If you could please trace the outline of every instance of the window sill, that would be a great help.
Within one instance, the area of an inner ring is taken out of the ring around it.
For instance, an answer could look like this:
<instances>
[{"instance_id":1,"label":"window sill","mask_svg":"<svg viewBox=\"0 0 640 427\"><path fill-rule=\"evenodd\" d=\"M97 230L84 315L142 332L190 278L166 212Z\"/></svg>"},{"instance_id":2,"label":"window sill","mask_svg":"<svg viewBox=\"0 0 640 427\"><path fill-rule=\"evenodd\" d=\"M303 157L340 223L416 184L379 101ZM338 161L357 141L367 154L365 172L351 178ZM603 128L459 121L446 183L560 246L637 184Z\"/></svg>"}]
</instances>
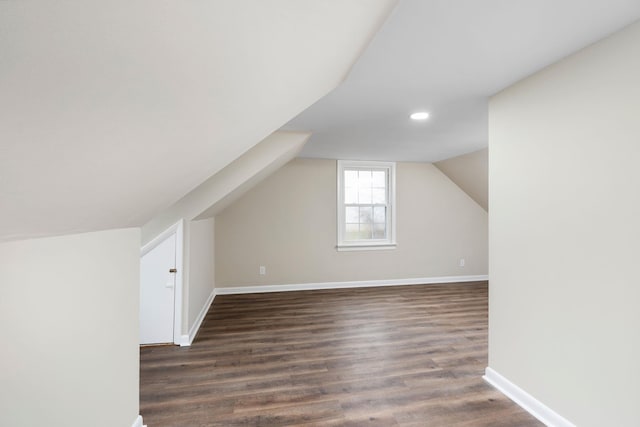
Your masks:
<instances>
[{"instance_id":1,"label":"window sill","mask_svg":"<svg viewBox=\"0 0 640 427\"><path fill-rule=\"evenodd\" d=\"M381 250L392 250L396 249L397 245L396 243L383 243L381 244L347 244L337 245L336 248L337 251L358 251Z\"/></svg>"}]
</instances>

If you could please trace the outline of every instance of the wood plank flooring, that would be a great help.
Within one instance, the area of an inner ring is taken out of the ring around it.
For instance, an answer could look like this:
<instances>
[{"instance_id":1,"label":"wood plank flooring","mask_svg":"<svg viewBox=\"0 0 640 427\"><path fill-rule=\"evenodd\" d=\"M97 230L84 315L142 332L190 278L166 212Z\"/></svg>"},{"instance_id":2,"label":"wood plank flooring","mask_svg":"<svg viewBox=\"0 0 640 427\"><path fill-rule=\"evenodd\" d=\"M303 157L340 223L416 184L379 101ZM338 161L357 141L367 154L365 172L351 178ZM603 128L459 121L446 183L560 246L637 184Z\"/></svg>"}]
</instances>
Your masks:
<instances>
[{"instance_id":1,"label":"wood plank flooring","mask_svg":"<svg viewBox=\"0 0 640 427\"><path fill-rule=\"evenodd\" d=\"M481 377L487 364L487 287L485 283L413 286L218 296L206 317L199 335L191 347L141 347L141 412L148 427L236 426L541 426L539 422L484 382Z\"/></svg>"}]
</instances>

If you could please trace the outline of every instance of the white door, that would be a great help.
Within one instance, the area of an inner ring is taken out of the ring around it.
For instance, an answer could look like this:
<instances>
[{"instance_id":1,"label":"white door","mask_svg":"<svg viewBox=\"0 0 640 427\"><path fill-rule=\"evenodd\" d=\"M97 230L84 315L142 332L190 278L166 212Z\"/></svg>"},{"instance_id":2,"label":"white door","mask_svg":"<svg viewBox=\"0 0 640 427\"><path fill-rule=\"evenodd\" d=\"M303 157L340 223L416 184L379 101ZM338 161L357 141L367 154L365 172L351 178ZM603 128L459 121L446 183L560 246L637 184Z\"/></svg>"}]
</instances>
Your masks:
<instances>
[{"instance_id":1,"label":"white door","mask_svg":"<svg viewBox=\"0 0 640 427\"><path fill-rule=\"evenodd\" d=\"M176 234L174 233L141 257L140 310L140 344L172 343L174 330L174 294L176 275Z\"/></svg>"}]
</instances>

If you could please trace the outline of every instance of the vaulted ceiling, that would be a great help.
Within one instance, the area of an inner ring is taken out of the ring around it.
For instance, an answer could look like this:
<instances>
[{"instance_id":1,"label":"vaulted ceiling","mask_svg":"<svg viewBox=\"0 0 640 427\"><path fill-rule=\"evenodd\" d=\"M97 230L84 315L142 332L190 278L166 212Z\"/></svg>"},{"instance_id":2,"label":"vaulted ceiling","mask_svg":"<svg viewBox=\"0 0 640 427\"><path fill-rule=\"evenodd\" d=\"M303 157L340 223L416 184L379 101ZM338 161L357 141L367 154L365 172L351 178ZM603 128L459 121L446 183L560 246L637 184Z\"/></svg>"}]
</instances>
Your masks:
<instances>
[{"instance_id":1,"label":"vaulted ceiling","mask_svg":"<svg viewBox=\"0 0 640 427\"><path fill-rule=\"evenodd\" d=\"M487 147L487 124L488 98L500 90L554 62L614 32L640 18L640 0L402 0L354 67L347 80L335 90L287 124L284 129L312 131L312 137L299 155L307 157L384 160L437 161ZM417 110L426 110L432 115L426 122L410 122L408 115Z\"/></svg>"},{"instance_id":2,"label":"vaulted ceiling","mask_svg":"<svg viewBox=\"0 0 640 427\"><path fill-rule=\"evenodd\" d=\"M187 193L334 88L341 81L396 3L392 0L334 0L312 1L289 0L73 1L8 1L0 1L0 240L5 240L140 225Z\"/></svg>"},{"instance_id":3,"label":"vaulted ceiling","mask_svg":"<svg viewBox=\"0 0 640 427\"><path fill-rule=\"evenodd\" d=\"M487 147L487 97L514 82L640 18L639 0L402 0L394 11L395 0L193 0L171 1L142 0L98 2L77 0L56 2L0 0L0 241L40 236L142 225L254 146L278 128L314 133L300 156L357 159L436 161ZM426 122L409 122L408 114L420 108L432 113Z\"/></svg>"}]
</instances>

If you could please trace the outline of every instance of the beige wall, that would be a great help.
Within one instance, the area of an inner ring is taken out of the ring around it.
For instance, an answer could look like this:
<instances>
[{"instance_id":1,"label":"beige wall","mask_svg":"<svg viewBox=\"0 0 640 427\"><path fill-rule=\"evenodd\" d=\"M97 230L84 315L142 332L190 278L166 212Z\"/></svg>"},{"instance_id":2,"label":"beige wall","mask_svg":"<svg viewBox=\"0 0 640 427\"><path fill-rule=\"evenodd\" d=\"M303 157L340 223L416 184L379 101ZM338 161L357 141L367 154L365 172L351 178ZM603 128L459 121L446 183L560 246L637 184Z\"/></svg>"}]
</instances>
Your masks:
<instances>
[{"instance_id":1,"label":"beige wall","mask_svg":"<svg viewBox=\"0 0 640 427\"><path fill-rule=\"evenodd\" d=\"M490 102L490 308L489 366L576 425L629 427L640 425L640 287L638 283L638 258L640 252L640 34L639 23L552 66L498 94Z\"/></svg>"},{"instance_id":2,"label":"beige wall","mask_svg":"<svg viewBox=\"0 0 640 427\"><path fill-rule=\"evenodd\" d=\"M19 241L0 244L0 329L3 341L0 357L0 425L16 427L46 426L55 427L91 426L102 427L130 427L138 415L139 353L139 265L140 229L124 229L58 237Z\"/></svg>"},{"instance_id":3,"label":"beige wall","mask_svg":"<svg viewBox=\"0 0 640 427\"><path fill-rule=\"evenodd\" d=\"M449 159L434 163L434 165L446 175L482 207L485 211L488 210L488 149L485 149L466 154Z\"/></svg>"},{"instance_id":4,"label":"beige wall","mask_svg":"<svg viewBox=\"0 0 640 427\"><path fill-rule=\"evenodd\" d=\"M469 275L487 274L487 213L432 165L425 163L397 163L397 250L336 252L336 160L295 159L242 197L216 217L216 287L242 286L265 284L288 284ZM259 265L266 266L267 275L259 276ZM458 264L460 258L465 258L466 266L462 269Z\"/></svg>"},{"instance_id":5,"label":"beige wall","mask_svg":"<svg viewBox=\"0 0 640 427\"><path fill-rule=\"evenodd\" d=\"M188 321L187 330L190 330L214 289L214 218L190 222L189 262L188 277L189 286L188 293Z\"/></svg>"}]
</instances>

